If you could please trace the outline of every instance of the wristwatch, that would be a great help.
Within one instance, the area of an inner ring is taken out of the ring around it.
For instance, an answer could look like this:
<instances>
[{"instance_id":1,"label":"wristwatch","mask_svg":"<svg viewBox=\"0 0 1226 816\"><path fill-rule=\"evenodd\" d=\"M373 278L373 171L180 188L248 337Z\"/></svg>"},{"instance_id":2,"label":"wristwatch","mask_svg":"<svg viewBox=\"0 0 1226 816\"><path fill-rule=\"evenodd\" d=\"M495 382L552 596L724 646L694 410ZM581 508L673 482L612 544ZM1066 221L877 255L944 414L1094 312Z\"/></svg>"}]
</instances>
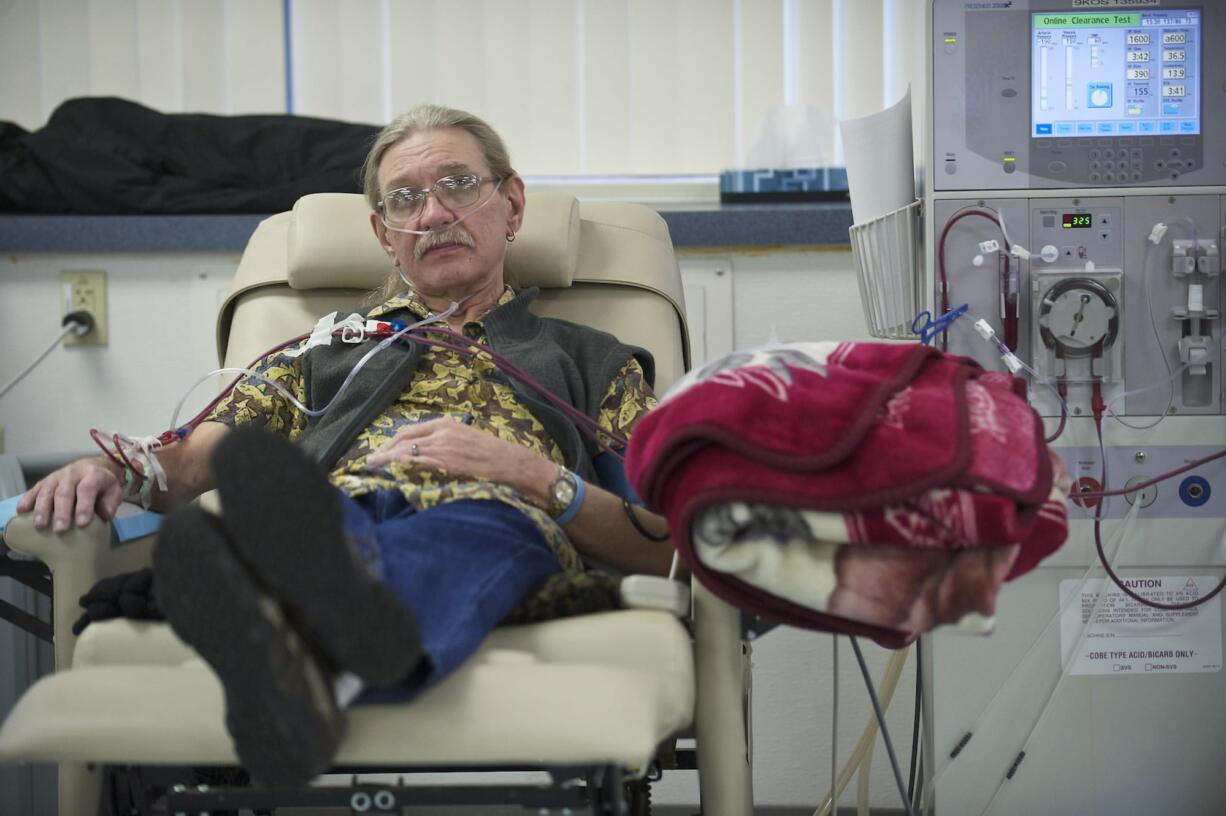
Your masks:
<instances>
[{"instance_id":1,"label":"wristwatch","mask_svg":"<svg viewBox=\"0 0 1226 816\"><path fill-rule=\"evenodd\" d=\"M582 480L574 473L568 469L561 468L557 476L548 487L549 503L546 510L560 525L570 521L578 511L583 499L584 487Z\"/></svg>"}]
</instances>

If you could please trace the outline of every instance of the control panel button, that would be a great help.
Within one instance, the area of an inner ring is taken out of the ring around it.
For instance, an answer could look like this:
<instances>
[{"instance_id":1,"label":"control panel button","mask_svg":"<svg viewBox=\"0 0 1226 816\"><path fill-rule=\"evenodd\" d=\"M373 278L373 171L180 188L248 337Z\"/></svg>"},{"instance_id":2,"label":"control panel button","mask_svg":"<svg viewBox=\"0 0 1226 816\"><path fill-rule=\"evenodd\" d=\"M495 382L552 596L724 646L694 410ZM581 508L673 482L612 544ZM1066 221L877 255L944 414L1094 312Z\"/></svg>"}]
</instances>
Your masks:
<instances>
[{"instance_id":1,"label":"control panel button","mask_svg":"<svg viewBox=\"0 0 1226 816\"><path fill-rule=\"evenodd\" d=\"M1089 151L1089 158L1092 160L1097 160L1102 158L1102 151L1098 149L1093 149Z\"/></svg>"},{"instance_id":2,"label":"control panel button","mask_svg":"<svg viewBox=\"0 0 1226 816\"><path fill-rule=\"evenodd\" d=\"M1107 149L1102 152L1103 158L1108 159L1113 159L1115 156L1115 151L1112 149Z\"/></svg>"},{"instance_id":3,"label":"control panel button","mask_svg":"<svg viewBox=\"0 0 1226 816\"><path fill-rule=\"evenodd\" d=\"M1052 161L1047 165L1049 172L1056 174L1061 174L1067 171L1067 164L1062 161Z\"/></svg>"},{"instance_id":4,"label":"control panel button","mask_svg":"<svg viewBox=\"0 0 1226 816\"><path fill-rule=\"evenodd\" d=\"M1135 161L1143 159L1143 150L1140 148L1131 148L1129 152L1131 159Z\"/></svg>"},{"instance_id":5,"label":"control panel button","mask_svg":"<svg viewBox=\"0 0 1226 816\"><path fill-rule=\"evenodd\" d=\"M1096 183L1101 182L1102 178L1100 173L1092 172L1089 176L1089 182Z\"/></svg>"}]
</instances>

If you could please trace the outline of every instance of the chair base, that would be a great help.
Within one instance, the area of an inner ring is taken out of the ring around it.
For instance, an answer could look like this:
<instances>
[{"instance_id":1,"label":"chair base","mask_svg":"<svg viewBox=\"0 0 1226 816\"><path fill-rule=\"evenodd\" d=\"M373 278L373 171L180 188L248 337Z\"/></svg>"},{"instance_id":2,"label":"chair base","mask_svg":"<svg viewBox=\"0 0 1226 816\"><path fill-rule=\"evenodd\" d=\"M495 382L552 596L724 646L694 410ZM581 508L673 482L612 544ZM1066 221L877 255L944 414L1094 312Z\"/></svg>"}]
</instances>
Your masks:
<instances>
[{"instance_id":1,"label":"chair base","mask_svg":"<svg viewBox=\"0 0 1226 816\"><path fill-rule=\"evenodd\" d=\"M650 783L659 777L657 770L642 777L631 777L617 764L539 768L474 768L479 771L547 771L550 781L539 784L412 784L403 773L394 781L359 782L357 773L388 774L388 768L336 768L333 772L354 774L348 782L329 781L300 789L254 789L245 784L236 768L188 768L109 766L104 769L103 793L112 812L151 816L164 813L267 812L286 807L348 808L355 813L398 813L406 806L488 806L505 805L541 809L563 808L577 812L588 810L595 816L645 816L650 813Z\"/></svg>"}]
</instances>

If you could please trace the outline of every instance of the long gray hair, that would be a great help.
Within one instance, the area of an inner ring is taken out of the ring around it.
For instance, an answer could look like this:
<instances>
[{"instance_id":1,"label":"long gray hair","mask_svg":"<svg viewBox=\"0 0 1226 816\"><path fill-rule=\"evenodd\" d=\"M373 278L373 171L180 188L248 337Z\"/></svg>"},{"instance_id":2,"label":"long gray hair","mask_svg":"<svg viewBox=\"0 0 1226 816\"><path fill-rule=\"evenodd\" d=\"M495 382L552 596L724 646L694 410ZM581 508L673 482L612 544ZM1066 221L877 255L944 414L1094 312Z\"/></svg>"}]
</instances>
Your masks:
<instances>
[{"instance_id":1,"label":"long gray hair","mask_svg":"<svg viewBox=\"0 0 1226 816\"><path fill-rule=\"evenodd\" d=\"M433 104L422 104L393 119L375 138L362 169L364 195L371 209L376 212L381 195L377 177L379 165L388 148L419 131L459 128L468 132L474 136L493 175L506 179L516 175L503 140L483 119L465 111ZM394 270L388 280L367 298L368 304L375 305L386 300L405 286L398 270Z\"/></svg>"}]
</instances>

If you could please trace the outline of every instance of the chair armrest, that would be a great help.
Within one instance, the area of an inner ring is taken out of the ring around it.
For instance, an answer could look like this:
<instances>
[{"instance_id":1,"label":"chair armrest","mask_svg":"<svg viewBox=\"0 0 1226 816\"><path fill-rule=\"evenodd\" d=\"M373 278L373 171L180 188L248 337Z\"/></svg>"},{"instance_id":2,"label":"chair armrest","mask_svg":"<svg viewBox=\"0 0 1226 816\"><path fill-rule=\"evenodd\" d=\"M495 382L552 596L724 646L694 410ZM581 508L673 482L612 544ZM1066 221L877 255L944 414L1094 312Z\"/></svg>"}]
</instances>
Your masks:
<instances>
[{"instance_id":1,"label":"chair armrest","mask_svg":"<svg viewBox=\"0 0 1226 816\"><path fill-rule=\"evenodd\" d=\"M133 540L117 547L112 545L110 524L97 519L85 526L61 535L45 530L35 530L31 514L12 518L4 529L4 540L12 551L33 557L45 563L52 572L54 653L57 671L69 667L76 638L70 630L79 613L78 599L102 577L140 568L150 563L154 535Z\"/></svg>"}]
</instances>

